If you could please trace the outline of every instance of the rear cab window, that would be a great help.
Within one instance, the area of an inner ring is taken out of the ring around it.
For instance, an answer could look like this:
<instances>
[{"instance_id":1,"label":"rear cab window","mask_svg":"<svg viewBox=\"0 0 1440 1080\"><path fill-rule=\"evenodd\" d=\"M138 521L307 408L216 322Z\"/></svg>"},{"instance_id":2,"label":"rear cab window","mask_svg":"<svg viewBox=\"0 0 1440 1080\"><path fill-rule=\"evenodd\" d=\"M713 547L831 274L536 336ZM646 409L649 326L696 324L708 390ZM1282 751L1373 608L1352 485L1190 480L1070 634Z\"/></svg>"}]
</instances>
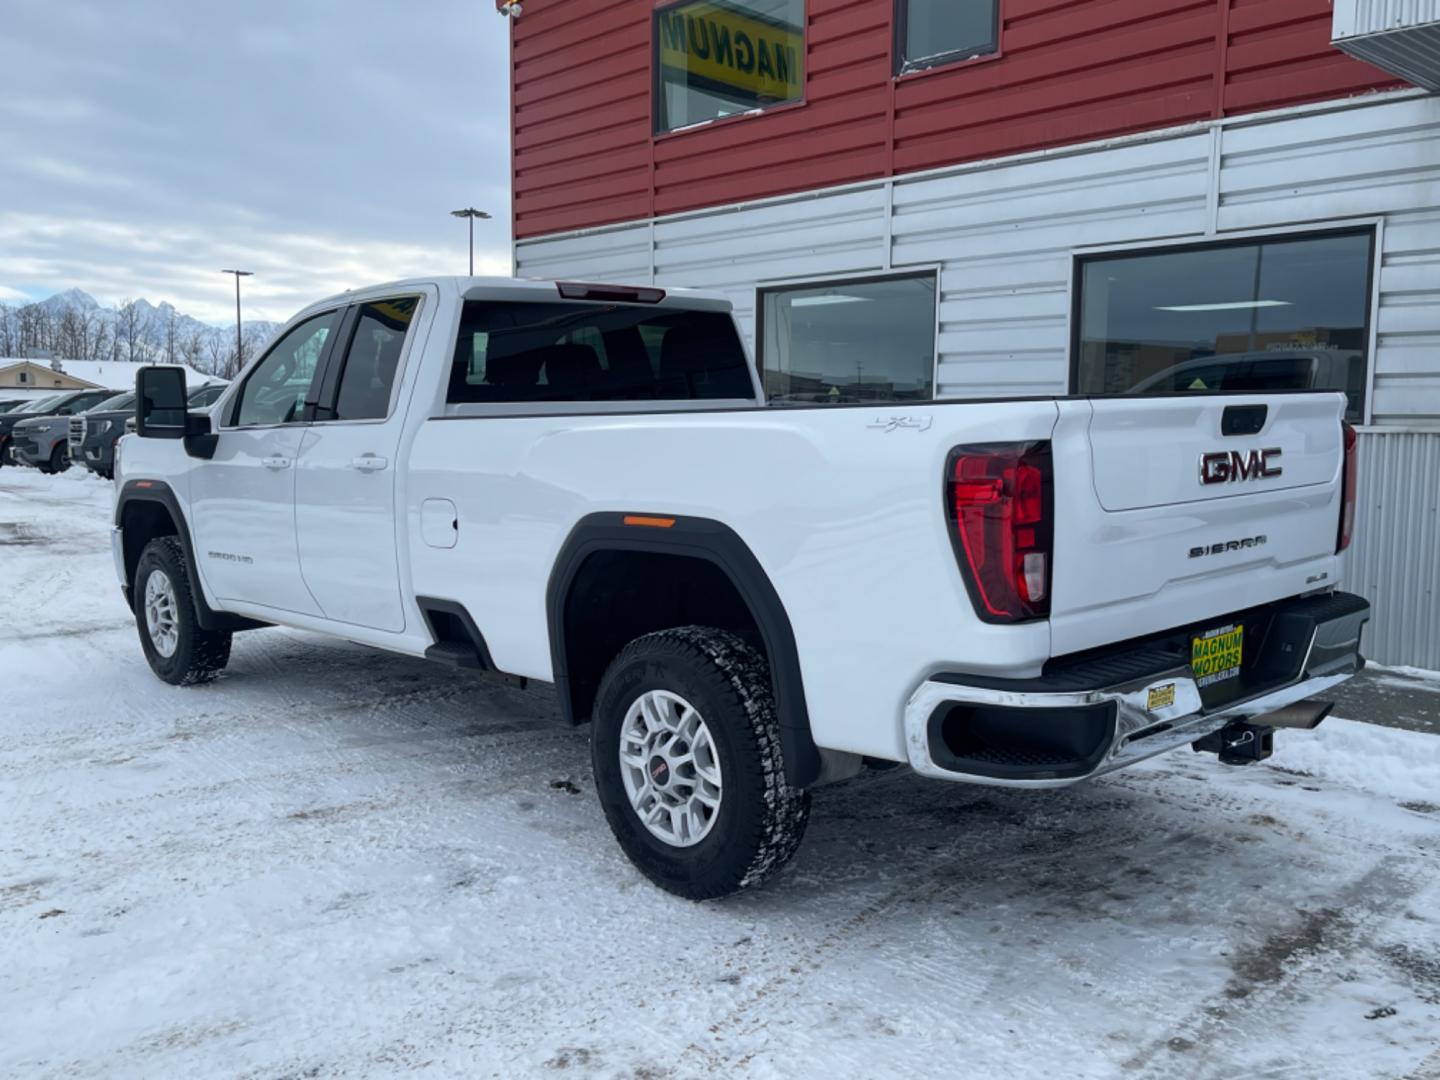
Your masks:
<instances>
[{"instance_id":1,"label":"rear cab window","mask_svg":"<svg viewBox=\"0 0 1440 1080\"><path fill-rule=\"evenodd\" d=\"M737 400L754 401L756 393L747 356L731 316L726 312L634 304L563 301L484 301L464 303L446 399L451 404L482 403Z\"/></svg>"},{"instance_id":2,"label":"rear cab window","mask_svg":"<svg viewBox=\"0 0 1440 1080\"><path fill-rule=\"evenodd\" d=\"M358 305L333 406L323 400L317 414L318 420L382 420L389 414L392 393L407 334L416 314L419 297L409 296L366 302Z\"/></svg>"}]
</instances>

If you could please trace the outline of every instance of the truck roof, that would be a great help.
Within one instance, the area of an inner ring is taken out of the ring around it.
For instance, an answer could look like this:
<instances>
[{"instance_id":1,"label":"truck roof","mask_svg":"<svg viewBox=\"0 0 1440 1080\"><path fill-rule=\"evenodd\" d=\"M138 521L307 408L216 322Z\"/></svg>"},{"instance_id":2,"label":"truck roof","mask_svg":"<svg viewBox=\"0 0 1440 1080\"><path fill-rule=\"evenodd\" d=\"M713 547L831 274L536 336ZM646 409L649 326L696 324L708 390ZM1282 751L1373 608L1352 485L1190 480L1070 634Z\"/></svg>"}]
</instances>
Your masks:
<instances>
[{"instance_id":1,"label":"truck roof","mask_svg":"<svg viewBox=\"0 0 1440 1080\"><path fill-rule=\"evenodd\" d=\"M401 279L364 286L320 299L306 306L297 316L313 309L426 286L433 286L450 295L473 299L481 299L501 292L516 300L559 300L554 279L451 275ZM732 304L724 294L686 288L670 288L643 283L587 281L583 284L601 284L645 290L660 289L664 295L659 304L732 311Z\"/></svg>"}]
</instances>

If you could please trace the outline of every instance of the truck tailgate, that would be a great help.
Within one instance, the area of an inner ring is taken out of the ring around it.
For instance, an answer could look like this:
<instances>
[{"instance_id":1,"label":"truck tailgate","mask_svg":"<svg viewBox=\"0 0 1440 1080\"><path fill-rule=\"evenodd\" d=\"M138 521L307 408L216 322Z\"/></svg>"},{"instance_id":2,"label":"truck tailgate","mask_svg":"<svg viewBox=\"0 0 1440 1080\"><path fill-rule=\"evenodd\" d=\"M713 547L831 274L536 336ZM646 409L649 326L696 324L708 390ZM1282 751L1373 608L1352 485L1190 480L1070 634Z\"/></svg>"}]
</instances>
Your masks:
<instances>
[{"instance_id":1,"label":"truck tailgate","mask_svg":"<svg viewBox=\"0 0 1440 1080\"><path fill-rule=\"evenodd\" d=\"M1236 396L1118 398L1063 402L1054 438L1056 530L1052 620L1052 654L1059 655L1199 621L1279 599L1335 586L1338 576L1337 538L1343 495L1343 397L1337 394L1259 395Z\"/></svg>"}]
</instances>

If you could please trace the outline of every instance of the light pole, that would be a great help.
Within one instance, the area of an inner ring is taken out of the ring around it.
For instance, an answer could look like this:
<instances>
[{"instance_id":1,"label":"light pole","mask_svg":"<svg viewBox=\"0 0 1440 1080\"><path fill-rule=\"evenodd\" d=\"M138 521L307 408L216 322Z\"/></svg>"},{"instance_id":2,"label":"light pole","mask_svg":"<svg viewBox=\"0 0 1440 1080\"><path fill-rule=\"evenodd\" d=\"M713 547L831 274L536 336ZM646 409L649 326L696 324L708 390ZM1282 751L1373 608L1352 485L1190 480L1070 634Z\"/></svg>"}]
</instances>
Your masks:
<instances>
[{"instance_id":1,"label":"light pole","mask_svg":"<svg viewBox=\"0 0 1440 1080\"><path fill-rule=\"evenodd\" d=\"M243 360L240 288L240 279L245 276L253 276L253 272L235 269L227 269L220 272L233 275L235 279L236 311L236 342L237 346L235 371L238 372Z\"/></svg>"},{"instance_id":2,"label":"light pole","mask_svg":"<svg viewBox=\"0 0 1440 1080\"><path fill-rule=\"evenodd\" d=\"M474 277L474 223L475 219L488 220L492 217L487 212L471 207L451 211L452 216L469 219L469 275Z\"/></svg>"}]
</instances>

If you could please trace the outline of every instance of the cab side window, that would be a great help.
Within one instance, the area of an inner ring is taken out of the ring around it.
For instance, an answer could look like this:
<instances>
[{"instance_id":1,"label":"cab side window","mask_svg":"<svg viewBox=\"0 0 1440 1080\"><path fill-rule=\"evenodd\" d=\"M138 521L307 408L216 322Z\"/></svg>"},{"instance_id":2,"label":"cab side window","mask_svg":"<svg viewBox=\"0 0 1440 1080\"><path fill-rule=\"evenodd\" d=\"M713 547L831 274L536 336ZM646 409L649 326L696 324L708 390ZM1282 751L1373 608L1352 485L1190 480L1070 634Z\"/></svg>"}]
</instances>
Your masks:
<instances>
[{"instance_id":1,"label":"cab side window","mask_svg":"<svg viewBox=\"0 0 1440 1080\"><path fill-rule=\"evenodd\" d=\"M404 297L364 303L358 309L354 330L345 358L334 409L334 420L384 419L388 414L393 387L406 336L418 307L418 297Z\"/></svg>"},{"instance_id":2,"label":"cab side window","mask_svg":"<svg viewBox=\"0 0 1440 1080\"><path fill-rule=\"evenodd\" d=\"M232 421L235 426L259 426L289 423L299 419L326 342L338 323L338 312L332 311L311 317L293 328L278 341L248 377L239 395Z\"/></svg>"}]
</instances>

